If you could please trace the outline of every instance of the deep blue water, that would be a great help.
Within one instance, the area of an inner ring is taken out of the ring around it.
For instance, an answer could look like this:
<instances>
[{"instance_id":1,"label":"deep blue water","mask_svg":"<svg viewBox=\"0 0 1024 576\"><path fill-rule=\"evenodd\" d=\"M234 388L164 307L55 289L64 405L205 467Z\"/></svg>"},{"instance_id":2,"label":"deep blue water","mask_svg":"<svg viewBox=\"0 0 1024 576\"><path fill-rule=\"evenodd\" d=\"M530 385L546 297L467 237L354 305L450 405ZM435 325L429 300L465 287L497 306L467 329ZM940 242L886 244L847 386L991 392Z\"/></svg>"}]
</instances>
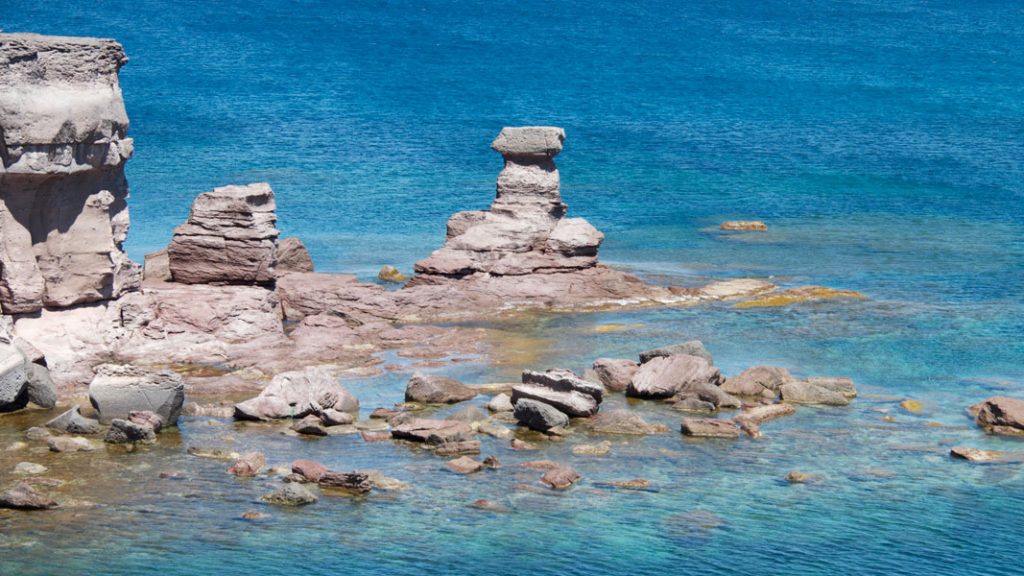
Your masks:
<instances>
[{"instance_id":1,"label":"deep blue water","mask_svg":"<svg viewBox=\"0 0 1024 576\"><path fill-rule=\"evenodd\" d=\"M948 2L826 1L750 2L262 2L81 2L0 0L0 29L120 39L131 59L120 75L137 149L128 166L133 224L127 249L135 259L166 244L196 194L218 185L268 180L277 194L281 231L305 239L319 269L371 276L385 262L405 269L441 244L448 215L489 204L501 158L487 146L504 124L563 125L568 136L558 163L570 214L586 217L606 234L603 259L650 277L691 284L731 276L769 276L784 284L812 283L859 290L871 300L764 311L712 308L548 317L507 327L510 333L539 344L541 363L581 368L599 355L632 355L648 346L695 336L704 340L727 375L765 361L788 366L799 374L850 374L868 394L848 409L815 411L766 427L767 440L726 446L684 443L675 435L630 443L614 461L576 463L585 476L644 475L662 487L657 494L621 494L585 488L555 497L513 491L514 478L463 481L433 474L435 459L389 472L418 486L398 498L362 504L324 502L255 527L233 520L267 485L240 488L220 478L220 464L188 463L178 449L159 456L215 477L172 503L136 485L133 501L28 536L4 534L0 573L136 573L156 565L166 574L225 572L585 574L661 573L856 574L1017 574L1024 533L1024 473L1019 465L972 467L944 456L950 444L1021 450L1024 443L982 436L963 415L963 407L992 394L1024 395L1024 4L1007 1ZM340 465L387 467L390 454L344 438L309 446L309 454ZM772 229L764 234L725 236L709 231L724 219L764 218ZM404 375L353 384L366 397L392 402L400 393ZM526 366L475 366L449 372L472 380L507 379ZM463 508L467 500L505 496L517 512L493 517ZM825 472L829 480L815 487L785 487L778 479L794 467ZM296 456L294 440L268 435L259 444L274 461ZM711 511L725 524L694 533L677 514ZM928 406L920 417L900 412L895 403L909 396ZM638 324L623 332L594 332L593 326L610 322ZM215 433L194 421L182 433L200 439ZM539 457L571 458L557 445Z\"/></svg>"}]
</instances>

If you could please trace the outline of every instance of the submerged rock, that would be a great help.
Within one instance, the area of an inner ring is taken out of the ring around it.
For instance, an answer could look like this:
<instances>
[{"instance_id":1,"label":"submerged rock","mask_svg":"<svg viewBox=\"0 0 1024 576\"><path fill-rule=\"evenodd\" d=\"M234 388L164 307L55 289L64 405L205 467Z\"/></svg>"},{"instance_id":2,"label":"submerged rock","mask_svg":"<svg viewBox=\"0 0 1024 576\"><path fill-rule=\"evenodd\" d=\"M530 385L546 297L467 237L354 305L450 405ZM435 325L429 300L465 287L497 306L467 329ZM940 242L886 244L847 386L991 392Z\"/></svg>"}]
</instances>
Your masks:
<instances>
[{"instance_id":1,"label":"submerged rock","mask_svg":"<svg viewBox=\"0 0 1024 576\"><path fill-rule=\"evenodd\" d=\"M410 379L406 387L405 396L406 401L419 402L429 404L449 404L461 402L474 398L477 394L476 390L450 378L425 374L417 372Z\"/></svg>"},{"instance_id":2,"label":"submerged rock","mask_svg":"<svg viewBox=\"0 0 1024 576\"><path fill-rule=\"evenodd\" d=\"M316 502L318 498L315 494L303 485L295 483L287 483L271 493L265 495L260 499L270 504L285 506L298 506L311 504Z\"/></svg>"},{"instance_id":3,"label":"submerged rock","mask_svg":"<svg viewBox=\"0 0 1024 576\"><path fill-rule=\"evenodd\" d=\"M806 379L807 383L839 393L849 399L856 398L857 392L853 380L848 377L811 377Z\"/></svg>"},{"instance_id":4,"label":"submerged rock","mask_svg":"<svg viewBox=\"0 0 1024 576\"><path fill-rule=\"evenodd\" d=\"M1024 462L1024 451L998 451L986 450L964 447L955 447L950 450L950 456L978 463L1019 463Z\"/></svg>"},{"instance_id":5,"label":"submerged rock","mask_svg":"<svg viewBox=\"0 0 1024 576\"><path fill-rule=\"evenodd\" d=\"M587 423L592 432L599 434L646 435L667 432L667 427L648 423L638 414L625 409L603 411L590 419Z\"/></svg>"},{"instance_id":6,"label":"submerged rock","mask_svg":"<svg viewBox=\"0 0 1024 576\"><path fill-rule=\"evenodd\" d=\"M73 437L65 436L51 437L46 441L51 452L68 453L87 451L93 451L97 448L88 440L78 436Z\"/></svg>"},{"instance_id":7,"label":"submerged rock","mask_svg":"<svg viewBox=\"0 0 1024 576\"><path fill-rule=\"evenodd\" d=\"M187 222L175 229L172 241L168 247L169 266L173 281L187 284L228 283L263 284L273 282L276 277L276 242L279 234L276 228L276 210L274 193L266 182L242 186L225 186L201 194L194 200Z\"/></svg>"},{"instance_id":8,"label":"submerged rock","mask_svg":"<svg viewBox=\"0 0 1024 576\"><path fill-rule=\"evenodd\" d=\"M796 408L790 404L779 403L781 404L760 405L744 409L741 413L733 418L733 421L741 424L745 422L749 423L758 424L778 418L795 414Z\"/></svg>"},{"instance_id":9,"label":"submerged rock","mask_svg":"<svg viewBox=\"0 0 1024 576\"><path fill-rule=\"evenodd\" d=\"M244 454L228 469L228 473L241 477L254 477L262 470L266 463L265 456L260 452L250 452Z\"/></svg>"},{"instance_id":10,"label":"submerged rock","mask_svg":"<svg viewBox=\"0 0 1024 576\"><path fill-rule=\"evenodd\" d=\"M768 229L766 224L762 221L756 220L750 221L727 221L720 224L720 229L724 231L765 231Z\"/></svg>"},{"instance_id":11,"label":"submerged rock","mask_svg":"<svg viewBox=\"0 0 1024 576\"><path fill-rule=\"evenodd\" d=\"M611 449L611 443L608 441L603 441L596 444L583 444L572 447L572 453L576 455L583 455L600 456L607 455Z\"/></svg>"},{"instance_id":12,"label":"submerged rock","mask_svg":"<svg viewBox=\"0 0 1024 576\"><path fill-rule=\"evenodd\" d=\"M545 473L541 478L541 482L556 490L562 490L567 489L580 480L581 476L572 468L567 466L560 466Z\"/></svg>"},{"instance_id":13,"label":"submerged rock","mask_svg":"<svg viewBox=\"0 0 1024 576\"><path fill-rule=\"evenodd\" d=\"M90 402L97 411L101 422L109 422L116 418L127 419L131 411L150 410L159 415L168 426L175 426L184 402L184 384L178 375L170 371L155 372L131 365L103 364L95 369L96 374L89 387Z\"/></svg>"},{"instance_id":14,"label":"submerged rock","mask_svg":"<svg viewBox=\"0 0 1024 576\"><path fill-rule=\"evenodd\" d=\"M799 303L831 300L836 299L866 299L863 294L850 290L840 290L819 286L804 286L777 292L768 293L747 301L740 302L734 305L738 308L781 307Z\"/></svg>"},{"instance_id":15,"label":"submerged rock","mask_svg":"<svg viewBox=\"0 0 1024 576\"><path fill-rule=\"evenodd\" d=\"M414 418L409 421L393 426L391 433L394 438L435 445L471 440L474 433L471 427L463 422Z\"/></svg>"},{"instance_id":16,"label":"submerged rock","mask_svg":"<svg viewBox=\"0 0 1024 576\"><path fill-rule=\"evenodd\" d=\"M14 467L13 473L17 475L37 475L47 472L48 468L40 464L29 462L20 462Z\"/></svg>"},{"instance_id":17,"label":"submerged rock","mask_svg":"<svg viewBox=\"0 0 1024 576\"><path fill-rule=\"evenodd\" d=\"M1024 400L1005 397L993 397L971 407L970 411L976 415L976 421L979 426L988 433L1002 435L1024 435Z\"/></svg>"}]
</instances>

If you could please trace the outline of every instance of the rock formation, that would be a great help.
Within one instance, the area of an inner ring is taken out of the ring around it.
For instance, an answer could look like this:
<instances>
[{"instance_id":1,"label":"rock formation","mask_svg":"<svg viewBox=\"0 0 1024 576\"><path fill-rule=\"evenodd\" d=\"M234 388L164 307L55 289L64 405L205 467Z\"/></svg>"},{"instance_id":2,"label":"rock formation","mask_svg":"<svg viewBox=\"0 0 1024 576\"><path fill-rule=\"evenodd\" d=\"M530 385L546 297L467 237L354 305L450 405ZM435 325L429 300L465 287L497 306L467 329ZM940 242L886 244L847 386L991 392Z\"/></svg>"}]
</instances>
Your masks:
<instances>
[{"instance_id":1,"label":"rock formation","mask_svg":"<svg viewBox=\"0 0 1024 576\"><path fill-rule=\"evenodd\" d=\"M116 41L85 38L50 37L28 34L0 34L0 169L0 309L6 314L35 312L44 307L60 307L115 298L138 287L141 271L122 251L129 224L124 166L134 147L127 135L128 121L118 81L118 71L128 60Z\"/></svg>"},{"instance_id":2,"label":"rock formation","mask_svg":"<svg viewBox=\"0 0 1024 576\"><path fill-rule=\"evenodd\" d=\"M195 199L187 222L176 229L168 251L170 273L174 281L189 284L215 283L266 284L274 281L277 252L276 206L273 192L267 183L258 183L245 186L225 186L201 194Z\"/></svg>"},{"instance_id":3,"label":"rock formation","mask_svg":"<svg viewBox=\"0 0 1024 576\"><path fill-rule=\"evenodd\" d=\"M505 165L497 180L497 195L488 211L458 212L449 219L445 246L417 264L414 269L421 275L457 278L480 273L502 276L518 276L542 272L589 268L597 264L597 253L604 236L582 218L565 218L567 207L561 200L559 174L553 159L561 151L565 133L560 127L505 127L492 144L492 148L504 156Z\"/></svg>"}]
</instances>

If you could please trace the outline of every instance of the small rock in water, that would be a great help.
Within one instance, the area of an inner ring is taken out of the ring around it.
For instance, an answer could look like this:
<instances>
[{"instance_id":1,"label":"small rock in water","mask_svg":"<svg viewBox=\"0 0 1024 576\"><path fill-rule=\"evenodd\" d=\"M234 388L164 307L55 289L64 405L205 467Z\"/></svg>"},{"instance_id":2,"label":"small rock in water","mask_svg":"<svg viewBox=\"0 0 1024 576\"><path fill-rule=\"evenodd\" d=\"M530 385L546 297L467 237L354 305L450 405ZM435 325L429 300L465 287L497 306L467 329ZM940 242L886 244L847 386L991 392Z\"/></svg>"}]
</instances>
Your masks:
<instances>
[{"instance_id":1,"label":"small rock in water","mask_svg":"<svg viewBox=\"0 0 1024 576\"><path fill-rule=\"evenodd\" d=\"M512 450L519 451L531 451L536 450L539 448L532 444L516 438L513 438L510 442L510 446Z\"/></svg>"},{"instance_id":2,"label":"small rock in water","mask_svg":"<svg viewBox=\"0 0 1024 576\"><path fill-rule=\"evenodd\" d=\"M726 231L767 231L767 226L763 221L755 220L750 221L727 221L720 224L720 229Z\"/></svg>"},{"instance_id":3,"label":"small rock in water","mask_svg":"<svg viewBox=\"0 0 1024 576\"><path fill-rule=\"evenodd\" d=\"M356 472L343 473L339 472L329 471L320 476L318 483L320 487L334 490L338 490L354 495L358 495L367 493L371 491L373 486L367 474Z\"/></svg>"},{"instance_id":4,"label":"small rock in water","mask_svg":"<svg viewBox=\"0 0 1024 576\"><path fill-rule=\"evenodd\" d=\"M511 397L505 393L499 393L491 399L491 400L487 405L488 410L495 412L508 412L514 410L511 400Z\"/></svg>"},{"instance_id":5,"label":"small rock in water","mask_svg":"<svg viewBox=\"0 0 1024 576\"><path fill-rule=\"evenodd\" d=\"M582 478L573 468L566 466L561 466L545 473L541 478L541 482L556 490L566 490Z\"/></svg>"},{"instance_id":6,"label":"small rock in water","mask_svg":"<svg viewBox=\"0 0 1024 576\"><path fill-rule=\"evenodd\" d=\"M485 457L482 463L482 467L493 469L500 469L502 466L500 462L494 455Z\"/></svg>"},{"instance_id":7,"label":"small rock in water","mask_svg":"<svg viewBox=\"0 0 1024 576\"><path fill-rule=\"evenodd\" d=\"M996 451L986 450L964 447L955 447L950 450L951 456L977 463L1017 463L1024 462L1024 451Z\"/></svg>"},{"instance_id":8,"label":"small rock in water","mask_svg":"<svg viewBox=\"0 0 1024 576\"><path fill-rule=\"evenodd\" d=\"M812 482L816 477L815 475L805 473L797 470L792 470L784 477L785 481L791 484L797 484Z\"/></svg>"},{"instance_id":9,"label":"small rock in water","mask_svg":"<svg viewBox=\"0 0 1024 576\"><path fill-rule=\"evenodd\" d=\"M692 340L679 344L671 345L642 352L639 356L640 364L644 364L655 358L682 355L696 356L705 360L709 365L713 366L713 357L706 349L701 341L697 340Z\"/></svg>"},{"instance_id":10,"label":"small rock in water","mask_svg":"<svg viewBox=\"0 0 1024 576\"><path fill-rule=\"evenodd\" d=\"M54 508L58 506L57 502L51 498L38 492L32 484L26 481L21 481L11 488L0 493L0 508L4 508L24 510L37 510Z\"/></svg>"},{"instance_id":11,"label":"small rock in water","mask_svg":"<svg viewBox=\"0 0 1024 576\"><path fill-rule=\"evenodd\" d=\"M252 477L257 475L264 466L266 462L264 455L260 452L250 452L242 455L228 470L228 473L241 477Z\"/></svg>"},{"instance_id":12,"label":"small rock in water","mask_svg":"<svg viewBox=\"0 0 1024 576\"><path fill-rule=\"evenodd\" d=\"M40 464L29 462L19 462L14 469L14 474L23 475L35 475L45 473L48 469L44 466Z\"/></svg>"},{"instance_id":13,"label":"small rock in water","mask_svg":"<svg viewBox=\"0 0 1024 576\"><path fill-rule=\"evenodd\" d=\"M740 430L747 434L751 439L759 439L763 437L763 435L758 424L749 420L740 420L738 423Z\"/></svg>"},{"instance_id":14,"label":"small rock in water","mask_svg":"<svg viewBox=\"0 0 1024 576\"><path fill-rule=\"evenodd\" d=\"M28 443L21 441L16 441L6 447L4 451L11 452L23 450L28 447Z\"/></svg>"},{"instance_id":15,"label":"small rock in water","mask_svg":"<svg viewBox=\"0 0 1024 576\"><path fill-rule=\"evenodd\" d=\"M520 466L524 468L538 470L550 470L558 468L560 466L558 463L548 460L537 460L535 461L529 461L521 463Z\"/></svg>"},{"instance_id":16,"label":"small rock in water","mask_svg":"<svg viewBox=\"0 0 1024 576\"><path fill-rule=\"evenodd\" d=\"M141 442L142 443L152 443L156 441L156 436L154 428L147 423L141 424L134 421L116 418L111 421L111 425L104 439L105 442L113 444L121 444Z\"/></svg>"},{"instance_id":17,"label":"small rock in water","mask_svg":"<svg viewBox=\"0 0 1024 576\"><path fill-rule=\"evenodd\" d=\"M566 426L569 422L569 417L550 404L530 398L519 398L514 405L514 413L517 420L520 424L534 430L543 432L558 426Z\"/></svg>"},{"instance_id":18,"label":"small rock in water","mask_svg":"<svg viewBox=\"0 0 1024 576\"><path fill-rule=\"evenodd\" d=\"M378 274L378 279L385 282L394 283L398 283L405 282L408 278L395 267L388 265L383 265Z\"/></svg>"},{"instance_id":19,"label":"small rock in water","mask_svg":"<svg viewBox=\"0 0 1024 576\"><path fill-rule=\"evenodd\" d=\"M602 434L647 435L666 432L667 428L661 425L647 423L639 414L626 409L602 411L588 421L588 425L594 433Z\"/></svg>"},{"instance_id":20,"label":"small rock in water","mask_svg":"<svg viewBox=\"0 0 1024 576\"><path fill-rule=\"evenodd\" d=\"M601 456L606 455L610 452L611 444L609 441L603 441L596 444L583 444L572 447L572 453L578 455L590 455Z\"/></svg>"},{"instance_id":21,"label":"small rock in water","mask_svg":"<svg viewBox=\"0 0 1024 576\"><path fill-rule=\"evenodd\" d=\"M1024 400L1005 397L992 397L970 407L969 411L976 416L976 422L986 433L1001 435L1024 435Z\"/></svg>"},{"instance_id":22,"label":"small rock in water","mask_svg":"<svg viewBox=\"0 0 1024 576\"><path fill-rule=\"evenodd\" d=\"M78 436L74 437L64 436L50 437L48 441L48 446L51 451L61 453L69 452L92 451L96 449L87 439Z\"/></svg>"},{"instance_id":23,"label":"small rock in water","mask_svg":"<svg viewBox=\"0 0 1024 576\"><path fill-rule=\"evenodd\" d=\"M303 485L295 483L288 483L271 493L265 495L260 499L271 504L286 506L298 506L311 504L317 501L318 497L311 491Z\"/></svg>"},{"instance_id":24,"label":"small rock in water","mask_svg":"<svg viewBox=\"0 0 1024 576\"><path fill-rule=\"evenodd\" d=\"M477 394L476 390L456 380L450 378L425 374L417 372L408 381L405 393L406 402L418 402L426 404L452 404L465 401L474 398Z\"/></svg>"},{"instance_id":25,"label":"small rock in water","mask_svg":"<svg viewBox=\"0 0 1024 576\"><path fill-rule=\"evenodd\" d=\"M478 429L479 432L495 438L502 439L510 438L513 434L512 430L504 426L490 422L485 422L480 425Z\"/></svg>"},{"instance_id":26,"label":"small rock in water","mask_svg":"<svg viewBox=\"0 0 1024 576\"><path fill-rule=\"evenodd\" d=\"M739 438L739 430L733 422L725 420L721 420L701 418L684 418L681 425L681 432L686 436L710 438Z\"/></svg>"},{"instance_id":27,"label":"small rock in water","mask_svg":"<svg viewBox=\"0 0 1024 576\"><path fill-rule=\"evenodd\" d=\"M449 470L458 474L469 474L477 472L481 470L483 466L481 463L467 456L462 456L462 457L446 462L445 467Z\"/></svg>"},{"instance_id":28,"label":"small rock in water","mask_svg":"<svg viewBox=\"0 0 1024 576\"><path fill-rule=\"evenodd\" d=\"M327 467L320 463L312 460L304 459L300 459L293 462L291 468L291 472L298 475L306 482L318 482L323 475L329 471Z\"/></svg>"},{"instance_id":29,"label":"small rock in water","mask_svg":"<svg viewBox=\"0 0 1024 576\"><path fill-rule=\"evenodd\" d=\"M351 413L330 409L324 409L321 415L321 419L324 425L329 427L333 426L350 425L354 423L355 419Z\"/></svg>"},{"instance_id":30,"label":"small rock in water","mask_svg":"<svg viewBox=\"0 0 1024 576\"><path fill-rule=\"evenodd\" d=\"M195 447L190 447L185 451L190 455L205 458L224 460L236 460L240 458L240 454L236 452L226 450L217 448Z\"/></svg>"},{"instance_id":31,"label":"small rock in water","mask_svg":"<svg viewBox=\"0 0 1024 576\"><path fill-rule=\"evenodd\" d=\"M652 491L650 481L642 478L635 479L610 481L606 482L598 482L594 483L595 486L627 490Z\"/></svg>"},{"instance_id":32,"label":"small rock in water","mask_svg":"<svg viewBox=\"0 0 1024 576\"><path fill-rule=\"evenodd\" d=\"M25 438L31 441L35 441L48 440L52 436L50 432L46 429L41 427L30 427L25 433Z\"/></svg>"},{"instance_id":33,"label":"small rock in water","mask_svg":"<svg viewBox=\"0 0 1024 576\"><path fill-rule=\"evenodd\" d=\"M493 512L507 513L512 511L507 506L491 500L481 499L471 502L470 507Z\"/></svg>"},{"instance_id":34,"label":"small rock in water","mask_svg":"<svg viewBox=\"0 0 1024 576\"><path fill-rule=\"evenodd\" d=\"M359 432L363 441L369 443L381 442L391 440L393 435L388 431L368 431L364 430Z\"/></svg>"},{"instance_id":35,"label":"small rock in water","mask_svg":"<svg viewBox=\"0 0 1024 576\"><path fill-rule=\"evenodd\" d=\"M809 381L787 383L780 388L782 399L786 402L798 404L813 404L822 405L843 406L850 403L850 398L842 393L815 384Z\"/></svg>"},{"instance_id":36,"label":"small rock in water","mask_svg":"<svg viewBox=\"0 0 1024 576\"><path fill-rule=\"evenodd\" d=\"M101 426L97 420L86 418L80 414L80 407L76 404L72 408L46 423L45 426L48 428L72 434L98 434L101 430Z\"/></svg>"},{"instance_id":37,"label":"small rock in water","mask_svg":"<svg viewBox=\"0 0 1024 576\"><path fill-rule=\"evenodd\" d=\"M293 423L290 429L301 435L319 436L327 436L328 434L319 417L314 415L309 415Z\"/></svg>"}]
</instances>

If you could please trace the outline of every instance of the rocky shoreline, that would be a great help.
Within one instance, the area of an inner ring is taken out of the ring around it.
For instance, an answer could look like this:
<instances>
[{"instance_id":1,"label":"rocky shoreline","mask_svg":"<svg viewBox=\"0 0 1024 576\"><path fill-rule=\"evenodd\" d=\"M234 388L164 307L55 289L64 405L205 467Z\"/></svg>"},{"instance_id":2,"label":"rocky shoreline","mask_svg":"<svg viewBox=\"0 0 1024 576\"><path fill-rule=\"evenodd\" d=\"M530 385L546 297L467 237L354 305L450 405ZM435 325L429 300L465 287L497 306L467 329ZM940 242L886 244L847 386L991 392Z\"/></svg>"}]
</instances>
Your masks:
<instances>
[{"instance_id":1,"label":"rocky shoreline","mask_svg":"<svg viewBox=\"0 0 1024 576\"><path fill-rule=\"evenodd\" d=\"M584 219L567 217L555 158L562 150L566 133L557 127L505 127L490 146L505 160L489 210L456 213L448 221L445 245L418 262L407 281L398 270L382 270L382 279L403 284L396 291L349 275L318 273L300 239L279 237L274 191L265 183L221 187L199 195L167 249L147 256L144 267L130 261L122 248L128 232L128 188L123 169L133 150L117 72L128 60L119 44L111 40L0 33L0 79L15 89L0 98L0 412L49 409L46 425L25 430L26 439L57 453L91 452L105 445L127 450L152 443L184 413L282 424L289 434L311 437L359 433L365 442L392 441L431 451L455 474L473 474L502 467L495 454L483 458L479 435L501 439L518 452L574 435L649 435L667 431L644 420L641 408L601 410L609 395L667 404L680 413L679 431L684 437L726 440L763 438L761 424L793 414L799 405L843 407L858 395L851 379L838 377L795 378L784 367L758 366L725 378L701 342L691 341L640 353L637 360L599 357L585 374L559 368L524 366L520 383L482 389L436 375L416 374L409 381L405 403L376 409L367 420L359 420L359 402L341 383L342 377L376 372L384 350L426 365L456 356L487 361L486 328L458 322L498 318L528 310L555 312L683 306L725 301L744 308L863 296L855 292L812 286L783 289L760 279L725 280L700 287L658 286L599 262L603 234ZM300 457L282 475L284 486L263 498L271 504L310 504L318 497L303 484L352 495L395 488L401 482L364 471L334 471ZM997 396L970 408L979 427L991 434L1024 435L1024 401ZM22 462L15 473L33 477L0 489L0 508L49 509L57 506L33 462ZM563 491L581 480L570 464L538 462L541 485ZM262 453L231 454L196 449L196 455L232 456L231 474L245 478L263 473L266 462ZM465 402L485 392L493 396L485 411L472 407L446 418L429 417L437 406ZM1014 462L1019 455L955 448L952 455L978 462ZM259 392L254 398L234 404L186 403L186 398ZM579 446L581 456L608 453L604 442ZM725 230L765 230L763 222L723 224ZM88 391L91 408L66 402ZM642 479L620 480L622 487L648 487Z\"/></svg>"}]
</instances>

